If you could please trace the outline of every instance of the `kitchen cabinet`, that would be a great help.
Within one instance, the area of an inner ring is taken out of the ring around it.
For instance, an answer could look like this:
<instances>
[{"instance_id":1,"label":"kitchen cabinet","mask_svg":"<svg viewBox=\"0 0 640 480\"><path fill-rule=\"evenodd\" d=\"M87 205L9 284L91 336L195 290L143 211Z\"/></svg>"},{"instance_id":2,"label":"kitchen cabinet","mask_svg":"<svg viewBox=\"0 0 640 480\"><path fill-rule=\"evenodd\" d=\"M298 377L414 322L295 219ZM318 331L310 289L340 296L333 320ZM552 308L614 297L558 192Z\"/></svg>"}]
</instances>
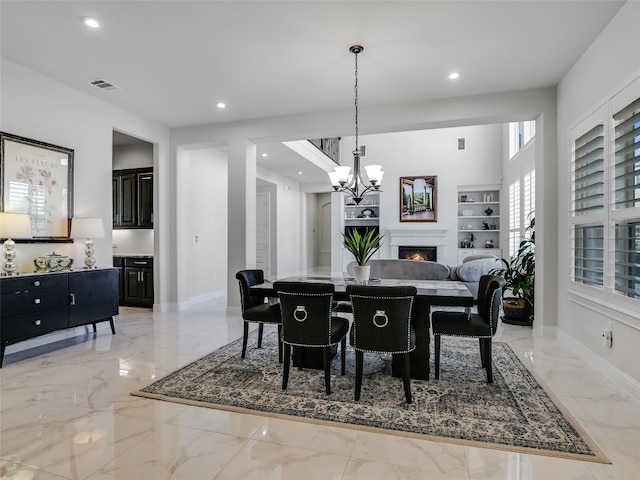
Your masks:
<instances>
[{"instance_id":1,"label":"kitchen cabinet","mask_svg":"<svg viewBox=\"0 0 640 480\"><path fill-rule=\"evenodd\" d=\"M112 196L113 228L120 229L148 229L153 228L153 168L140 169L114 170L112 180Z\"/></svg>"},{"instance_id":2,"label":"kitchen cabinet","mask_svg":"<svg viewBox=\"0 0 640 480\"><path fill-rule=\"evenodd\" d=\"M118 266L120 271L120 305L125 306L147 307L149 308L153 307L154 299L153 268L153 257L133 256L129 257L125 256L123 257L113 257L114 266Z\"/></svg>"}]
</instances>

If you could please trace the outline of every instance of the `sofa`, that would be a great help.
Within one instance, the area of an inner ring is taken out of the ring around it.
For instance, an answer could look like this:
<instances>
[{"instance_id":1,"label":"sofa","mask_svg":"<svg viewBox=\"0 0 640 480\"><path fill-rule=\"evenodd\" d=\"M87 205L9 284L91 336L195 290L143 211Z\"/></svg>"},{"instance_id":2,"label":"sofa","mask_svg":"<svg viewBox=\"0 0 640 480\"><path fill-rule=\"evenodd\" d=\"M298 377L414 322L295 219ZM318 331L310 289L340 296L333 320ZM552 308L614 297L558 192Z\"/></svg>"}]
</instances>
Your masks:
<instances>
[{"instance_id":1,"label":"sofa","mask_svg":"<svg viewBox=\"0 0 640 480\"><path fill-rule=\"evenodd\" d=\"M438 262L396 259L373 259L369 261L371 278L381 278L415 280L423 280L460 281L464 283L477 301L478 288L480 277L495 268L500 268L501 262L496 256L490 255L469 256L460 265L450 266ZM353 268L357 262L352 262L347 265L347 274L353 277Z\"/></svg>"}]
</instances>

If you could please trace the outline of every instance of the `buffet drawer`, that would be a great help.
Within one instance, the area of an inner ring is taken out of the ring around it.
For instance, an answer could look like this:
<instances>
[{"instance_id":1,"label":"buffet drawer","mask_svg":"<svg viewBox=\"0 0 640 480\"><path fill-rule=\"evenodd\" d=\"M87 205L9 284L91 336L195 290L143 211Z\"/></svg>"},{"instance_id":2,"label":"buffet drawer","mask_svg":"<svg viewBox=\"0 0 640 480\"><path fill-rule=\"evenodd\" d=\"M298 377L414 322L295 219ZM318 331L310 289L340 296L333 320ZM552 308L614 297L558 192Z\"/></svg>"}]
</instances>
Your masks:
<instances>
[{"instance_id":1,"label":"buffet drawer","mask_svg":"<svg viewBox=\"0 0 640 480\"><path fill-rule=\"evenodd\" d=\"M45 312L52 309L67 307L69 302L69 296L67 286L55 288L27 290L19 291L15 293L5 293L3 283L2 308L2 318L16 315L20 315L35 312ZM64 279L66 284L66 277Z\"/></svg>"},{"instance_id":2,"label":"buffet drawer","mask_svg":"<svg viewBox=\"0 0 640 480\"><path fill-rule=\"evenodd\" d=\"M12 278L4 278L2 282L2 294L4 295L25 292L37 291L60 287L67 288L67 276L63 274L46 274L48 275L28 276Z\"/></svg>"},{"instance_id":3,"label":"buffet drawer","mask_svg":"<svg viewBox=\"0 0 640 480\"><path fill-rule=\"evenodd\" d=\"M57 330L67 328L68 322L68 309L66 307L40 312L34 312L22 315L6 316L3 314L0 325L2 342L9 340L16 341L34 337Z\"/></svg>"}]
</instances>

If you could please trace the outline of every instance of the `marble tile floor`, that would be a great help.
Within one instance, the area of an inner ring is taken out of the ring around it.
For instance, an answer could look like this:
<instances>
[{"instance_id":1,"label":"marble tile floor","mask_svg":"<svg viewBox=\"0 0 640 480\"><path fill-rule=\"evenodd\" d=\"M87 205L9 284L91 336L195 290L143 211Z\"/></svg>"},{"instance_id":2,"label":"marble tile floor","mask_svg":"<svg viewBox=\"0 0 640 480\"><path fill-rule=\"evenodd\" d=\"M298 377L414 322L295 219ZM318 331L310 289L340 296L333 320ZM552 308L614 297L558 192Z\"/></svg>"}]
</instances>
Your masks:
<instances>
[{"instance_id":1,"label":"marble tile floor","mask_svg":"<svg viewBox=\"0 0 640 480\"><path fill-rule=\"evenodd\" d=\"M138 480L178 479L199 480L275 479L308 480L398 479L621 480L640 478L640 405L606 378L590 370L580 358L558 340L533 337L531 328L502 325L497 340L508 341L529 367L537 373L611 459L610 465L499 451L305 423L176 404L129 396L129 392L143 387L178 368L241 336L242 322L238 315L226 315L225 299L217 299L180 312L154 313L145 309L123 308L116 320L116 335L112 337L107 324L100 324L97 336L90 332L49 345L22 351L10 346L0 376L1 409L0 478L19 480L37 479Z\"/></svg>"}]
</instances>

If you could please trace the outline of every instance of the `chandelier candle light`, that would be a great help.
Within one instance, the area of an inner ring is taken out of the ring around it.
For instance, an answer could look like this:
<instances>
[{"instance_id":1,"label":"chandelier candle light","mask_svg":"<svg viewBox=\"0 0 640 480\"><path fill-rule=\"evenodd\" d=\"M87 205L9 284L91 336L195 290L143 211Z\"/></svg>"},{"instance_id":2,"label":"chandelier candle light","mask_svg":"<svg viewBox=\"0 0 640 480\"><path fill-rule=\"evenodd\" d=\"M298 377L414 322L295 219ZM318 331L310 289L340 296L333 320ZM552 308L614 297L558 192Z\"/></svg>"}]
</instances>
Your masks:
<instances>
[{"instance_id":1,"label":"chandelier candle light","mask_svg":"<svg viewBox=\"0 0 640 480\"><path fill-rule=\"evenodd\" d=\"M354 158L354 174L350 173L351 168L348 166L342 166L334 167L334 171L328 173L335 192L342 192L351 194L357 206L362 200L363 196L371 191L378 191L384 174L380 165L368 165L363 168L366 170L370 185L366 185L361 175L360 168L360 159L365 156L365 146L359 146L358 141L358 54L364 50L364 47L357 45L349 47L349 51L353 53L355 58L355 149L352 153Z\"/></svg>"}]
</instances>

